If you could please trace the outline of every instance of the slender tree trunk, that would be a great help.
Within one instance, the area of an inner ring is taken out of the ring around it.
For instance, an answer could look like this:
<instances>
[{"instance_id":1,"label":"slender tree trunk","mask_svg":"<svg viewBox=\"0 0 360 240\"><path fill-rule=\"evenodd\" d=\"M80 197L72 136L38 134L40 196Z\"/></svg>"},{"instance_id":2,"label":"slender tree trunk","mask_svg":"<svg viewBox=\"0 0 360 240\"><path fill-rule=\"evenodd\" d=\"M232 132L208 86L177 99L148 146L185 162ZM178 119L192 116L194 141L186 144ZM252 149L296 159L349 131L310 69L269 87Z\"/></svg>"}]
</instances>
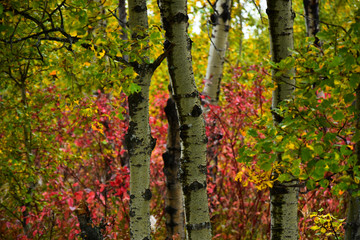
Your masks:
<instances>
[{"instance_id":1,"label":"slender tree trunk","mask_svg":"<svg viewBox=\"0 0 360 240\"><path fill-rule=\"evenodd\" d=\"M220 85L223 75L223 69L224 61L228 43L228 35L230 27L231 9L232 5L231 0L217 0L215 8L215 12L212 16L213 29L210 41L210 46L206 76L205 86L203 92L205 96L209 97L208 101L212 104L218 105L220 90ZM218 157L215 150L217 146L211 145L213 146L208 146L207 152L208 160L209 158L208 164L212 181L216 184L216 176L218 168L217 161ZM215 139L219 136L215 133L210 133L209 139ZM211 122L207 122L207 125L211 125L213 126L217 125L217 120Z\"/></svg>"},{"instance_id":2,"label":"slender tree trunk","mask_svg":"<svg viewBox=\"0 0 360 240\"><path fill-rule=\"evenodd\" d=\"M126 4L126 0L119 0L118 11L119 12L118 17L118 21L121 28L120 36L122 40L128 40L128 34L126 30L127 28L127 21ZM129 157L126 151L123 156L122 156L120 160L122 166L129 166ZM123 59L126 61L130 60L129 59L129 56L127 55L123 55ZM124 66L120 66L120 71L121 71L125 68ZM123 144L125 150L127 150L126 145L126 144ZM128 121L128 119L125 115L126 121ZM123 142L124 143L124 139Z\"/></svg>"},{"instance_id":3,"label":"slender tree trunk","mask_svg":"<svg viewBox=\"0 0 360 240\"><path fill-rule=\"evenodd\" d=\"M28 104L28 100L26 96L27 87L26 80L30 64L29 61L24 69L25 70L20 70L21 76L19 80L20 84L21 97L21 101L24 113L24 122L23 129L25 153L26 162L28 166L32 166L36 164L30 156L33 155L32 142L32 137L31 120L26 112L29 107ZM31 231L30 233L31 225L26 223L29 216L30 218L29 211L31 207L31 202L24 202L25 209L22 213L22 224L24 232L28 238L31 238ZM32 198L34 194L34 190L37 184L35 181L30 181L27 189L26 198ZM30 172L31 175L35 173Z\"/></svg>"},{"instance_id":4,"label":"slender tree trunk","mask_svg":"<svg viewBox=\"0 0 360 240\"><path fill-rule=\"evenodd\" d=\"M93 222L91 217L91 213L86 204L86 202L81 202L81 203L78 207L75 213L76 213L78 220L80 225L81 233L80 235L83 240L102 240L103 238L101 231L99 226L95 226Z\"/></svg>"},{"instance_id":5,"label":"slender tree trunk","mask_svg":"<svg viewBox=\"0 0 360 240\"><path fill-rule=\"evenodd\" d=\"M185 239L185 232L184 207L182 186L179 175L180 167L180 153L181 155L180 136L179 121L177 112L175 102L171 96L173 91L170 91L170 97L165 108L166 117L167 115L168 125L167 150L163 155L164 165L164 173L166 177L166 186L167 190L165 200L166 208L165 206L165 211L167 235L167 239L173 239L173 235L179 234L178 235L180 239Z\"/></svg>"},{"instance_id":6,"label":"slender tree trunk","mask_svg":"<svg viewBox=\"0 0 360 240\"><path fill-rule=\"evenodd\" d=\"M210 98L210 102L216 105L219 99L220 84L223 74L223 67L224 61L227 45L228 34L230 27L230 18L231 0L218 0L216 3L215 13L213 15L213 31L212 31L210 47L206 77L205 87L203 93Z\"/></svg>"},{"instance_id":7,"label":"slender tree trunk","mask_svg":"<svg viewBox=\"0 0 360 240\"><path fill-rule=\"evenodd\" d=\"M345 240L360 240L360 198L357 196L352 196L353 191L349 191L350 195L350 201L348 211L346 226L345 236ZM356 112L355 116L357 116L356 123L356 129L360 130L360 119L359 115L360 109L360 84L359 86L356 90L355 113ZM357 164L355 165L359 166L360 164L360 141L359 141L355 143L355 151L357 159ZM358 192L359 189L354 190Z\"/></svg>"},{"instance_id":8,"label":"slender tree trunk","mask_svg":"<svg viewBox=\"0 0 360 240\"><path fill-rule=\"evenodd\" d=\"M304 8L305 12L306 28L307 36L310 37L315 37L315 39L314 44L318 46L319 44L319 40L316 36L316 35L319 31L319 0L303 0Z\"/></svg>"},{"instance_id":9,"label":"slender tree trunk","mask_svg":"<svg viewBox=\"0 0 360 240\"><path fill-rule=\"evenodd\" d=\"M166 49L171 44L173 47L168 54L168 66L171 79L171 83L173 91L180 122L181 154L181 177L183 185L184 199L185 204L186 234L189 240L198 239L211 239L211 226L209 216L208 202L206 188L206 148L207 138L205 134L205 128L201 105L198 92L196 87L192 68L191 51L191 40L188 35L187 30L188 25L187 4L186 0L159 0L159 6L161 13L163 26L166 32L166 40L164 44Z\"/></svg>"},{"instance_id":10,"label":"slender tree trunk","mask_svg":"<svg viewBox=\"0 0 360 240\"><path fill-rule=\"evenodd\" d=\"M127 21L126 6L126 1L124 0L119 0L119 3L118 8L119 14L118 18L119 24L122 28L121 30L121 34L120 35L122 40L127 40L128 38L128 36L125 30L126 30L127 26L126 25ZM126 58L125 60L127 60Z\"/></svg>"},{"instance_id":11,"label":"slender tree trunk","mask_svg":"<svg viewBox=\"0 0 360 240\"><path fill-rule=\"evenodd\" d=\"M138 240L150 239L150 201L152 194L149 188L150 180L150 159L151 153L155 145L155 141L151 135L149 121L149 90L150 82L153 71L151 68L144 65L137 70L138 76L134 81L141 89L139 92L134 92L128 97L129 107L129 114L130 118L129 127L126 137L126 144L129 152L130 168L130 233L131 239ZM131 39L141 39L145 37L145 31L148 27L147 11L146 0L133 0L129 2L129 26L132 34Z\"/></svg>"},{"instance_id":12,"label":"slender tree trunk","mask_svg":"<svg viewBox=\"0 0 360 240\"><path fill-rule=\"evenodd\" d=\"M270 206L271 210L271 239L276 240L287 240L298 239L297 209L299 188L291 186L297 183L297 179L290 182L284 183L275 182L272 189L270 191L270 196L271 202ZM293 24L294 14L292 10L292 0L267 0L267 12L269 19L269 24L272 60L277 63L291 55L288 49L293 49ZM294 69L290 69L287 73L276 77L276 70L273 70L272 77L275 87L272 100L272 110L276 109L280 103L287 99L291 99L294 89L295 81L292 77L294 76ZM282 117L273 111L274 124L277 125L282 121ZM277 153L277 161L281 163L281 153ZM285 169L280 169L280 171L285 171Z\"/></svg>"},{"instance_id":13,"label":"slender tree trunk","mask_svg":"<svg viewBox=\"0 0 360 240\"><path fill-rule=\"evenodd\" d=\"M240 21L240 28L241 30L239 40L239 58L237 62L237 66L242 59L243 42L244 35L243 30L243 25L244 19L242 14L243 8L243 6L241 6L239 15Z\"/></svg>"}]
</instances>

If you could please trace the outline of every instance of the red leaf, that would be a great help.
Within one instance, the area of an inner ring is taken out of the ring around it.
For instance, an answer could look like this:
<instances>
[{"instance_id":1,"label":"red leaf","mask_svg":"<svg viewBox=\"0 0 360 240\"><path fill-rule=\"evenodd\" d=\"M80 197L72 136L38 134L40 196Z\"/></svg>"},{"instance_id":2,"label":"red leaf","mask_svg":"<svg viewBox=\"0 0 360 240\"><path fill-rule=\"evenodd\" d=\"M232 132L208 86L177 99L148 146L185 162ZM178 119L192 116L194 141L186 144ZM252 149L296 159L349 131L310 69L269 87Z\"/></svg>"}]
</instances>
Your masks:
<instances>
[{"instance_id":1,"label":"red leaf","mask_svg":"<svg viewBox=\"0 0 360 240\"><path fill-rule=\"evenodd\" d=\"M95 197L95 192L90 192L88 195L87 203L88 202L89 203L93 201Z\"/></svg>"},{"instance_id":2,"label":"red leaf","mask_svg":"<svg viewBox=\"0 0 360 240\"><path fill-rule=\"evenodd\" d=\"M69 198L68 197L67 202L69 206L69 207L73 207L73 205L74 203L72 198Z\"/></svg>"}]
</instances>

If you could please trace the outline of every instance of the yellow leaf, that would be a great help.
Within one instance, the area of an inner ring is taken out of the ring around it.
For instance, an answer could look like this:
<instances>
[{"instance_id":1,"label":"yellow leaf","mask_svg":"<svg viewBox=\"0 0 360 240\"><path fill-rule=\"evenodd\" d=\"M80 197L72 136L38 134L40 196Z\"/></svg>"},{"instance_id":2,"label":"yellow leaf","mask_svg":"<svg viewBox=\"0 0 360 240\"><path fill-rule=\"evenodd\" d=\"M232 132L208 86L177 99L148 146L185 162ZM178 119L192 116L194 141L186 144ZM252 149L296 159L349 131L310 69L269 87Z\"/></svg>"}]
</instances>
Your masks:
<instances>
[{"instance_id":1,"label":"yellow leaf","mask_svg":"<svg viewBox=\"0 0 360 240\"><path fill-rule=\"evenodd\" d=\"M319 227L317 226L311 226L310 229L315 231L319 229Z\"/></svg>"},{"instance_id":2,"label":"yellow leaf","mask_svg":"<svg viewBox=\"0 0 360 240\"><path fill-rule=\"evenodd\" d=\"M97 58L101 59L105 54L105 50L103 48L100 53L99 51Z\"/></svg>"},{"instance_id":3,"label":"yellow leaf","mask_svg":"<svg viewBox=\"0 0 360 240\"><path fill-rule=\"evenodd\" d=\"M359 73L360 71L360 66L358 66L354 69L354 73L355 72Z\"/></svg>"},{"instance_id":4,"label":"yellow leaf","mask_svg":"<svg viewBox=\"0 0 360 240\"><path fill-rule=\"evenodd\" d=\"M265 184L268 185L269 188L272 188L273 186L273 182L269 181L265 181Z\"/></svg>"},{"instance_id":5,"label":"yellow leaf","mask_svg":"<svg viewBox=\"0 0 360 240\"><path fill-rule=\"evenodd\" d=\"M243 172L238 172L235 178L235 181L240 181L241 183L242 179Z\"/></svg>"},{"instance_id":6,"label":"yellow leaf","mask_svg":"<svg viewBox=\"0 0 360 240\"><path fill-rule=\"evenodd\" d=\"M295 144L293 143L288 143L287 146L288 149L293 150L295 149Z\"/></svg>"},{"instance_id":7,"label":"yellow leaf","mask_svg":"<svg viewBox=\"0 0 360 240\"><path fill-rule=\"evenodd\" d=\"M86 62L82 65L89 67L91 65L90 62Z\"/></svg>"},{"instance_id":8,"label":"yellow leaf","mask_svg":"<svg viewBox=\"0 0 360 240\"><path fill-rule=\"evenodd\" d=\"M280 142L283 138L283 136L281 135L277 135L279 136L276 136L275 140L276 138L276 142Z\"/></svg>"},{"instance_id":9,"label":"yellow leaf","mask_svg":"<svg viewBox=\"0 0 360 240\"><path fill-rule=\"evenodd\" d=\"M314 150L314 147L312 145L306 144L307 148L311 149L309 150Z\"/></svg>"}]
</instances>

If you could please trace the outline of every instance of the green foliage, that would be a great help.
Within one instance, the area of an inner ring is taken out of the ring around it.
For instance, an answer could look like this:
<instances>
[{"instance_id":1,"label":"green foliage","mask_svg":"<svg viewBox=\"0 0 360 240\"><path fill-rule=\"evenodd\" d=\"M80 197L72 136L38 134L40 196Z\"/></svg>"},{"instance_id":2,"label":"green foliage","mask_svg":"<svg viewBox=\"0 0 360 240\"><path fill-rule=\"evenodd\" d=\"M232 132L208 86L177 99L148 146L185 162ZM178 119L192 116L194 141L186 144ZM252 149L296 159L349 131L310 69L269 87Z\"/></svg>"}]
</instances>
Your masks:
<instances>
[{"instance_id":1,"label":"green foliage","mask_svg":"<svg viewBox=\"0 0 360 240\"><path fill-rule=\"evenodd\" d=\"M355 98L355 90L359 85L360 60L358 47L359 35L354 34L358 29L359 20L353 9L347 8L351 13L352 19L346 18L340 21L350 20L351 24L341 25L324 23L320 32L317 36L321 41L321 47L312 46L313 38L307 38L302 42L298 40L299 44L292 56L285 59L277 64L269 62L270 67L277 69L280 75L292 67L296 67L296 88L293 100L282 103L278 109L272 109L276 114L282 117L281 123L277 126L272 126L270 115L263 115L263 120L259 120L258 124L265 127L258 129L252 129L248 131L249 142L255 142L255 146L240 150L241 159L246 162L249 157L256 157L259 165L264 171L278 172L277 169L286 170L281 175L272 175L280 182L298 179L306 184L308 191L317 187L327 187L330 182L336 182L340 184L333 191L344 191L357 182L355 175L349 177L350 181L345 184L340 180L335 180L339 176L352 172L358 163L354 159L353 144L359 140L359 135L356 126L356 114L353 102ZM277 152L282 154L281 163L274 159Z\"/></svg>"}]
</instances>

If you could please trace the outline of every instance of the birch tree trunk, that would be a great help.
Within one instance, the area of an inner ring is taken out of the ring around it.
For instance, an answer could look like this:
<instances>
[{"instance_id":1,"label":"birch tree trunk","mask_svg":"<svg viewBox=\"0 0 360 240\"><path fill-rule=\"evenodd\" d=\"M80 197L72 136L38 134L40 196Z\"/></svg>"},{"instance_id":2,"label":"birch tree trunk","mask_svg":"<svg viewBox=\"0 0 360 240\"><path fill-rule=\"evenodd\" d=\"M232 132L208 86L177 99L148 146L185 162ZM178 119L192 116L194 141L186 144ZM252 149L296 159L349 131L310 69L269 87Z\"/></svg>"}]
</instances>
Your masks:
<instances>
[{"instance_id":1,"label":"birch tree trunk","mask_svg":"<svg viewBox=\"0 0 360 240\"><path fill-rule=\"evenodd\" d=\"M210 102L216 105L219 99L220 88L220 84L223 74L223 67L224 61L227 45L228 34L230 27L230 18L231 0L218 0L216 3L215 13L213 19L213 29L212 33L207 67L205 87L203 93L210 98Z\"/></svg>"},{"instance_id":2,"label":"birch tree trunk","mask_svg":"<svg viewBox=\"0 0 360 240\"><path fill-rule=\"evenodd\" d=\"M164 165L164 173L166 177L166 188L167 188L165 200L166 207L165 208L167 239L173 239L173 235L178 235L181 239L185 239L185 233L184 206L182 186L179 175L180 171L180 157L181 153L180 138L180 134L178 114L176 109L175 102L172 97L172 90L170 88L170 95L165 108L166 117L167 115L168 125L167 150L163 155Z\"/></svg>"},{"instance_id":3,"label":"birch tree trunk","mask_svg":"<svg viewBox=\"0 0 360 240\"><path fill-rule=\"evenodd\" d=\"M360 198L357 196L352 196L352 194L354 190L350 191L349 190L350 197L350 201L348 210L345 231L345 240L359 240L360 238ZM360 86L356 89L355 112L356 112L355 116L357 116L356 123L356 129L360 130L360 119L359 115L360 109ZM355 143L355 151L357 159L357 164L355 165L359 166L360 164L360 141L359 141ZM355 189L356 192L360 189Z\"/></svg>"},{"instance_id":4,"label":"birch tree trunk","mask_svg":"<svg viewBox=\"0 0 360 240\"><path fill-rule=\"evenodd\" d=\"M149 66L144 65L137 69L138 77L133 81L142 89L138 92L134 92L128 97L129 107L129 113L130 119L128 132L126 136L126 144L129 152L130 170L130 238L136 240L150 240L150 201L152 194L149 188L150 178L150 159L151 153L155 145L155 141L151 135L149 121L149 91L150 81L153 71ZM148 27L147 11L146 0L133 0L128 2L129 6L129 26L132 34L131 39L141 39L145 37L145 31Z\"/></svg>"},{"instance_id":5,"label":"birch tree trunk","mask_svg":"<svg viewBox=\"0 0 360 240\"><path fill-rule=\"evenodd\" d=\"M307 36L310 37L315 37L315 39L314 44L318 46L319 44L319 40L316 36L316 35L319 31L319 0L303 0L303 3L305 12L306 28Z\"/></svg>"},{"instance_id":6,"label":"birch tree trunk","mask_svg":"<svg viewBox=\"0 0 360 240\"><path fill-rule=\"evenodd\" d=\"M276 240L287 240L298 239L297 209L299 188L292 186L297 184L296 180L284 183L275 182L270 191L270 198L271 202L270 206L271 214L271 239ZM294 14L292 10L292 0L267 0L267 12L269 19L269 25L271 48L272 61L277 63L291 55L288 49L293 49L293 24ZM272 99L272 110L277 109L279 104L288 99L291 99L294 89L295 81L292 77L294 76L294 69L291 69L286 73L276 77L276 70L273 70L272 77L275 87ZM282 117L273 111L274 124L277 125L282 121ZM277 161L281 164L281 153L277 153ZM285 171L285 169L280 169L280 171Z\"/></svg>"},{"instance_id":7,"label":"birch tree trunk","mask_svg":"<svg viewBox=\"0 0 360 240\"><path fill-rule=\"evenodd\" d=\"M173 91L173 95L178 113L180 125L181 151L181 176L183 187L185 207L186 231L187 238L191 240L202 239L211 239L211 226L209 217L208 202L206 188L206 148L207 138L205 134L205 128L201 105L198 92L195 83L192 67L191 46L192 42L187 33L188 21L186 0L159 0L159 6L161 13L163 26L166 32L166 40L163 47L167 48L171 45L173 46L168 55L168 67L171 78L171 84Z\"/></svg>"}]
</instances>

